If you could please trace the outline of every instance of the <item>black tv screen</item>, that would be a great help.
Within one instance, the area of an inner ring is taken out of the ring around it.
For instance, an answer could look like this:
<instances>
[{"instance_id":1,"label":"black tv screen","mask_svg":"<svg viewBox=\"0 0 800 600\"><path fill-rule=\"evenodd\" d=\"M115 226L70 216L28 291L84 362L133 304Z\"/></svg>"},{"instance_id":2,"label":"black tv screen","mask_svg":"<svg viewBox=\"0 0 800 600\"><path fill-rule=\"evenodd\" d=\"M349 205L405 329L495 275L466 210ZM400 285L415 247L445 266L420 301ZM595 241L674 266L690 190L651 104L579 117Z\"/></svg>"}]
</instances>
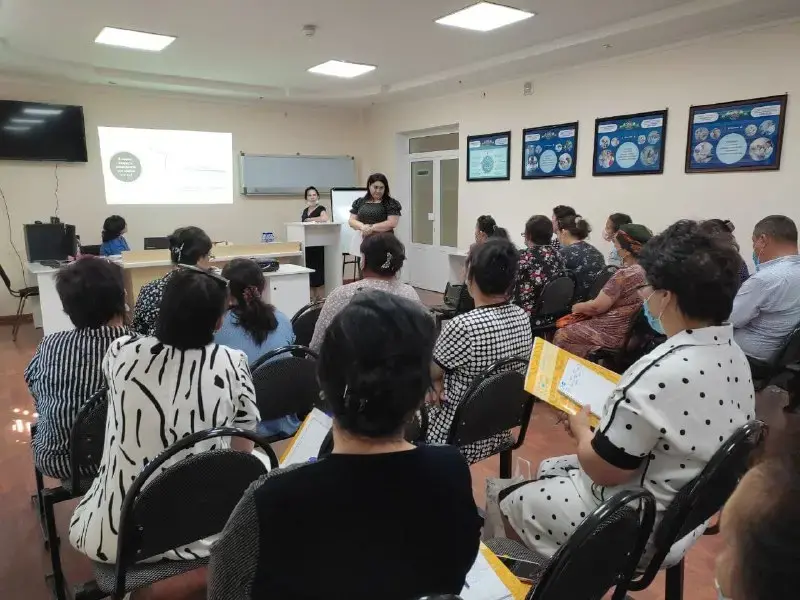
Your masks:
<instances>
[{"instance_id":1,"label":"black tv screen","mask_svg":"<svg viewBox=\"0 0 800 600\"><path fill-rule=\"evenodd\" d=\"M83 111L82 106L58 105L4 100L0 100L0 160L60 161L71 162L87 162L87 155Z\"/></svg>"}]
</instances>

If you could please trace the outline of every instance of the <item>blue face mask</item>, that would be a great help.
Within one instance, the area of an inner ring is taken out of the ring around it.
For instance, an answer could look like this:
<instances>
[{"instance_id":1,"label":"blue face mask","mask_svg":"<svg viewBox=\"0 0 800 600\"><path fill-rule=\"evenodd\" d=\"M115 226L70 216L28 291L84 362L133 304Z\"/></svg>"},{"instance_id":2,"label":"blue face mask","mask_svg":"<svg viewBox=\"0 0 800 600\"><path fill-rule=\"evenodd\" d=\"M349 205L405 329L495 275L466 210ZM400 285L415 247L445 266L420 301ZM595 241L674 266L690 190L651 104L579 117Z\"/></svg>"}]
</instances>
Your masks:
<instances>
[{"instance_id":1,"label":"blue face mask","mask_svg":"<svg viewBox=\"0 0 800 600\"><path fill-rule=\"evenodd\" d=\"M754 249L752 256L756 271L759 271L760 267L760 261L758 255L758 254Z\"/></svg>"},{"instance_id":2,"label":"blue face mask","mask_svg":"<svg viewBox=\"0 0 800 600\"><path fill-rule=\"evenodd\" d=\"M649 325L655 332L665 336L665 331L661 322L660 317L654 317L649 309L648 302L655 292L650 294L643 304L644 313Z\"/></svg>"},{"instance_id":3,"label":"blue face mask","mask_svg":"<svg viewBox=\"0 0 800 600\"><path fill-rule=\"evenodd\" d=\"M617 250L616 246L612 245L612 246L609 257L609 262L613 264L617 263L621 263L621 259Z\"/></svg>"}]
</instances>

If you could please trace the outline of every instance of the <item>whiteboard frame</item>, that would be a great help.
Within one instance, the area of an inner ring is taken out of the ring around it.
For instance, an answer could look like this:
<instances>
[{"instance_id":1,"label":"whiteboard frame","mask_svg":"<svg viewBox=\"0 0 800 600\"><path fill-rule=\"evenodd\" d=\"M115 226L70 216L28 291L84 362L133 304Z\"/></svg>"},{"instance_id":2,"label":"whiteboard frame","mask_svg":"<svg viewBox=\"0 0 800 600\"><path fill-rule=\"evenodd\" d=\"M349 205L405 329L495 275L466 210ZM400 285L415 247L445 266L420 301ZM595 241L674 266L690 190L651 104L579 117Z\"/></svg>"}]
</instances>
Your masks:
<instances>
[{"instance_id":1,"label":"whiteboard frame","mask_svg":"<svg viewBox=\"0 0 800 600\"><path fill-rule=\"evenodd\" d=\"M353 167L353 180L356 181L357 176L355 160L355 156L349 155L304 155L299 153L295 154L262 154L239 152L239 190L241 195L246 196L270 196L283 197L296 195L301 196L304 192L299 188L297 190L266 192L248 192L244 180L244 161L246 157L259 158L292 158L315 159L349 159ZM320 194L330 194L329 190L323 190Z\"/></svg>"}]
</instances>

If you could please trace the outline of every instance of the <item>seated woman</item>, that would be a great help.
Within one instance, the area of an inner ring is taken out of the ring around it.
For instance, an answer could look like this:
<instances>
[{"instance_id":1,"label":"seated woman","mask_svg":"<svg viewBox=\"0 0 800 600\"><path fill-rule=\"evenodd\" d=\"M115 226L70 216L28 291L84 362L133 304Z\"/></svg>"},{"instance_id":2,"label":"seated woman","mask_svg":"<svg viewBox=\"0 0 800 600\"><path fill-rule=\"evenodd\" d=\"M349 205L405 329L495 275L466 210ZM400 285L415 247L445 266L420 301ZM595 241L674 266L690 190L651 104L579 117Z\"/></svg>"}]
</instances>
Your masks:
<instances>
[{"instance_id":1,"label":"seated woman","mask_svg":"<svg viewBox=\"0 0 800 600\"><path fill-rule=\"evenodd\" d=\"M564 259L564 267L573 274L575 281L575 300L581 302L587 298L595 278L606 264L605 260L599 250L585 240L592 231L592 227L581 215L558 219L558 238L561 245L561 255Z\"/></svg>"},{"instance_id":2,"label":"seated woman","mask_svg":"<svg viewBox=\"0 0 800 600\"><path fill-rule=\"evenodd\" d=\"M608 217L603 234L603 238L607 241L612 243L612 247L606 262L610 265L618 267L622 266L622 261L618 254L616 247L613 243L614 238L622 225L631 224L633 221L629 215L622 213L613 213Z\"/></svg>"},{"instance_id":3,"label":"seated woman","mask_svg":"<svg viewBox=\"0 0 800 600\"><path fill-rule=\"evenodd\" d=\"M461 314L446 322L436 343L431 369L434 386L433 403L429 408L429 423L426 434L426 443L446 444L457 408L474 378L500 359L517 356L528 358L532 345L532 336L529 316L522 308L508 302L516 279L519 256L514 244L504 239L493 239L471 249L466 261L467 285L475 304L473 311ZM508 437L505 433L460 448L469 463L477 462L495 453Z\"/></svg>"},{"instance_id":4,"label":"seated woman","mask_svg":"<svg viewBox=\"0 0 800 600\"><path fill-rule=\"evenodd\" d=\"M229 307L224 316L221 328L216 332L214 338L216 343L244 352L250 365L268 352L293 344L295 340L295 335L289 318L273 306L264 302L262 296L266 282L259 266L252 259L238 258L228 263L222 271L222 276L228 280L230 294ZM260 422L258 432L266 436L278 434L294 435L301 422L294 416L288 416L282 419Z\"/></svg>"},{"instance_id":5,"label":"seated woman","mask_svg":"<svg viewBox=\"0 0 800 600\"><path fill-rule=\"evenodd\" d=\"M210 266L209 259L212 243L209 237L202 229L192 226L177 229L169 237L170 255L174 268L163 276L143 286L140 290L135 304L132 327L137 332L141 334L151 336L155 334L161 302L165 287L179 265L198 266L205 269Z\"/></svg>"},{"instance_id":6,"label":"seated woman","mask_svg":"<svg viewBox=\"0 0 800 600\"><path fill-rule=\"evenodd\" d=\"M588 319L565 326L557 331L554 338L554 343L572 353L582 357L599 348L620 348L624 343L627 334L642 305L642 300L636 289L645 283L644 272L638 264L638 256L643 246L651 237L650 231L642 225L631 224L622 226L614 238L614 243L623 265L608 281L595 299L573 305L572 312Z\"/></svg>"},{"instance_id":7,"label":"seated woman","mask_svg":"<svg viewBox=\"0 0 800 600\"><path fill-rule=\"evenodd\" d=\"M42 340L26 370L24 376L39 415L36 434L32 441L34 461L38 469L46 476L63 480L70 478L70 434L75 420L84 403L105 385L102 369L102 360L113 341L130 333L124 325L126 307L122 267L105 260L87 256L60 269L56 276L56 288L64 310L76 329L49 334ZM81 475L92 476L96 472L86 472Z\"/></svg>"},{"instance_id":8,"label":"seated woman","mask_svg":"<svg viewBox=\"0 0 800 600\"><path fill-rule=\"evenodd\" d=\"M513 486L501 493L500 509L508 520L507 533L543 555L552 555L589 513L621 489L645 489L654 494L659 513L666 509L680 489L700 473L722 443L738 428L754 416L754 391L746 356L733 340L733 328L725 323L731 311L738 284L737 252L705 233L692 221L680 221L652 239L641 252L640 263L646 273L647 283L640 291L651 322L669 338L627 370L606 402L599 426L592 433L587 409L569 417L569 429L577 444L577 455L554 458L541 462L536 481Z\"/></svg>"},{"instance_id":9,"label":"seated woman","mask_svg":"<svg viewBox=\"0 0 800 600\"><path fill-rule=\"evenodd\" d=\"M227 300L226 281L194 266L175 271L165 287L155 337L126 336L114 341L103 361L103 370L109 386L109 407L103 454L98 476L75 510L70 523L69 534L71 545L95 561L112 562L116 560L118 527L121 505L127 489L148 462L186 435L216 427L230 426L253 430L259 420L247 358L244 353L214 343L213 335L222 320ZM191 454L229 445L236 450L252 451L253 443L242 438L215 438L195 445L166 463L167 468ZM168 552L159 558L185 560L208 555L212 540L206 538Z\"/></svg>"},{"instance_id":10,"label":"seated woman","mask_svg":"<svg viewBox=\"0 0 800 600\"><path fill-rule=\"evenodd\" d=\"M528 314L535 314L539 307L541 294L547 283L565 274L563 259L558 251L552 247L551 243L553 231L551 220L543 215L537 215L530 218L525 225L524 237L526 249L520 252L518 272L514 288L513 302L524 309Z\"/></svg>"},{"instance_id":11,"label":"seated woman","mask_svg":"<svg viewBox=\"0 0 800 600\"><path fill-rule=\"evenodd\" d=\"M475 244L482 244L492 238L496 238L509 239L509 235L506 229L498 226L494 218L489 215L482 215L477 219L474 236L475 238Z\"/></svg>"},{"instance_id":12,"label":"seated woman","mask_svg":"<svg viewBox=\"0 0 800 600\"><path fill-rule=\"evenodd\" d=\"M433 321L419 304L384 292L368 291L357 296L339 312L325 331L317 374L323 394L333 412L334 453L325 459L274 471L250 487L231 516L211 555L208 599L213 600L271 598L306 600L330 598L404 600L435 594L459 594L478 551L480 524L472 494L470 470L455 448L422 446L416 448L403 439L404 429L422 403L431 383L429 369L436 332Z\"/></svg>"},{"instance_id":13,"label":"seated woman","mask_svg":"<svg viewBox=\"0 0 800 600\"><path fill-rule=\"evenodd\" d=\"M363 239L360 250L363 257L363 279L336 288L328 295L318 318L310 346L312 350L319 351L326 330L334 318L351 300L355 295L364 290L375 289L410 299L421 303L417 292L410 285L399 282L397 276L406 259L404 244L392 233L374 233Z\"/></svg>"},{"instance_id":14,"label":"seated woman","mask_svg":"<svg viewBox=\"0 0 800 600\"><path fill-rule=\"evenodd\" d=\"M725 242L729 244L739 252L740 248L738 243L734 235L735 227L733 223L729 220L717 219L711 219L701 222L701 226L706 231L712 235L716 235ZM745 261L741 260L739 271L740 283L744 283L750 276L749 270Z\"/></svg>"},{"instance_id":15,"label":"seated woman","mask_svg":"<svg viewBox=\"0 0 800 600\"><path fill-rule=\"evenodd\" d=\"M127 232L127 227L125 219L118 215L113 215L105 219L101 236L102 240L101 249L101 256L107 256L120 255L122 251L129 251L130 249L126 240L122 235Z\"/></svg>"}]
</instances>

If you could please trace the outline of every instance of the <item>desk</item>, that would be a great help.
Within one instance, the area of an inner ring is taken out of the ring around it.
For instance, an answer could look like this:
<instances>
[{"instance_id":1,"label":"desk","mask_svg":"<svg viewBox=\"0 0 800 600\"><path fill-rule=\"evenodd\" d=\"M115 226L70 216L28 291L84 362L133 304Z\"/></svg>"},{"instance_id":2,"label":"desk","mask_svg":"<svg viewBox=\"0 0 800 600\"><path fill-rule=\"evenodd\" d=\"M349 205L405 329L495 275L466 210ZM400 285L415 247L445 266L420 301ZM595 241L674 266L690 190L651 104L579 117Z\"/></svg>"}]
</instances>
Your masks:
<instances>
[{"instance_id":1,"label":"desk","mask_svg":"<svg viewBox=\"0 0 800 600\"><path fill-rule=\"evenodd\" d=\"M324 246L325 274L325 285L326 295L332 290L342 285L341 223L292 222L286 224L286 238L288 242L299 242L302 248Z\"/></svg>"},{"instance_id":2,"label":"desk","mask_svg":"<svg viewBox=\"0 0 800 600\"><path fill-rule=\"evenodd\" d=\"M38 263L28 263L27 268L30 273L36 277L36 284L39 288L40 292L38 305L31 304L31 310L33 311L34 325L43 329L45 335L61 331L74 329L72 322L64 311L55 286L55 275L59 269L42 265Z\"/></svg>"}]
</instances>

